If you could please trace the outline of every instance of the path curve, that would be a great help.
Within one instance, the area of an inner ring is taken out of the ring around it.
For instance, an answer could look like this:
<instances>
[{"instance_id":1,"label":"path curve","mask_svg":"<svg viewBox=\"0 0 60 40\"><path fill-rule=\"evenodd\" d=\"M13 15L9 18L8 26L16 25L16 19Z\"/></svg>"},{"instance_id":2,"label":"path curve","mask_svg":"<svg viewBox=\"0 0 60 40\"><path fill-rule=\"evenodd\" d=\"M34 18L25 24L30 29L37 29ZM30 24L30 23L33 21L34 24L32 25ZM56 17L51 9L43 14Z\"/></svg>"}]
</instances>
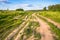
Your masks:
<instances>
[{"instance_id":1,"label":"path curve","mask_svg":"<svg viewBox=\"0 0 60 40\"><path fill-rule=\"evenodd\" d=\"M40 16L40 17L45 19L49 22L50 22L56 26L60 29L60 23L58 23L48 18L41 15L37 15Z\"/></svg>"},{"instance_id":2,"label":"path curve","mask_svg":"<svg viewBox=\"0 0 60 40\"><path fill-rule=\"evenodd\" d=\"M39 23L40 25L40 29L36 31L39 32L40 32L41 36L41 40L54 40L53 37L53 36L50 30L50 26L45 22L41 19L39 18L35 15L33 15Z\"/></svg>"}]
</instances>

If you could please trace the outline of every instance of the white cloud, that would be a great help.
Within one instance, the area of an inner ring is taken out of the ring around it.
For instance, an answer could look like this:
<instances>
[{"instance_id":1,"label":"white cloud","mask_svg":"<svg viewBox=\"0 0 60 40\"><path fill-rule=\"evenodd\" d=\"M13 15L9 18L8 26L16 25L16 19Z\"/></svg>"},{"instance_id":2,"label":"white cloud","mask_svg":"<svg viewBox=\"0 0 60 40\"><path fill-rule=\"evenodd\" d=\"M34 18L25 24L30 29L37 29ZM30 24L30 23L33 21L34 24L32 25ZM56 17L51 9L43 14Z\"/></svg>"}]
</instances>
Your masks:
<instances>
[{"instance_id":1,"label":"white cloud","mask_svg":"<svg viewBox=\"0 0 60 40\"><path fill-rule=\"evenodd\" d=\"M42 7L39 6L41 5L37 5L29 4L16 4L14 5L15 4L11 5L7 8L12 9L23 8L25 10L38 10L42 8ZM33 6L28 6L31 5Z\"/></svg>"},{"instance_id":2,"label":"white cloud","mask_svg":"<svg viewBox=\"0 0 60 40\"><path fill-rule=\"evenodd\" d=\"M27 4L11 4L7 7L11 10L12 9L13 10L19 8L23 8L23 9L29 5Z\"/></svg>"},{"instance_id":3,"label":"white cloud","mask_svg":"<svg viewBox=\"0 0 60 40\"><path fill-rule=\"evenodd\" d=\"M4 5L0 7L3 9L5 9L9 8L10 10L14 10L18 8L23 8L25 10L38 10L44 8L38 4L39 5L31 4L4 4ZM5 8L3 8L3 7L4 7Z\"/></svg>"},{"instance_id":4,"label":"white cloud","mask_svg":"<svg viewBox=\"0 0 60 40\"><path fill-rule=\"evenodd\" d=\"M40 4L34 5L36 4L32 4L32 6L27 6L23 9L28 10L39 10L43 8Z\"/></svg>"},{"instance_id":5,"label":"white cloud","mask_svg":"<svg viewBox=\"0 0 60 40\"><path fill-rule=\"evenodd\" d=\"M0 0L0 4L7 4L12 3L7 0Z\"/></svg>"}]
</instances>

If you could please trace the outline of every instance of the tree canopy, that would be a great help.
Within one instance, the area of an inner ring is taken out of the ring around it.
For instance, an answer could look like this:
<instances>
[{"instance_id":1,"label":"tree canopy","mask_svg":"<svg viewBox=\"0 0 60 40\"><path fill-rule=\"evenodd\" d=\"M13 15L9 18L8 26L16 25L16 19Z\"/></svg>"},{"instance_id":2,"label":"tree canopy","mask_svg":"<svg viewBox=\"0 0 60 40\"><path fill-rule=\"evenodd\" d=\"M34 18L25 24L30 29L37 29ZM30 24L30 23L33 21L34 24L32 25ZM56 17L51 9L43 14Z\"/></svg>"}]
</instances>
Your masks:
<instances>
[{"instance_id":1,"label":"tree canopy","mask_svg":"<svg viewBox=\"0 0 60 40\"><path fill-rule=\"evenodd\" d=\"M18 9L15 10L17 11L24 11L24 9L20 8Z\"/></svg>"},{"instance_id":2,"label":"tree canopy","mask_svg":"<svg viewBox=\"0 0 60 40\"><path fill-rule=\"evenodd\" d=\"M45 6L43 9L44 11L47 10Z\"/></svg>"},{"instance_id":3,"label":"tree canopy","mask_svg":"<svg viewBox=\"0 0 60 40\"><path fill-rule=\"evenodd\" d=\"M52 5L48 6L48 10L59 11L60 11L60 4L55 4L57 5Z\"/></svg>"}]
</instances>

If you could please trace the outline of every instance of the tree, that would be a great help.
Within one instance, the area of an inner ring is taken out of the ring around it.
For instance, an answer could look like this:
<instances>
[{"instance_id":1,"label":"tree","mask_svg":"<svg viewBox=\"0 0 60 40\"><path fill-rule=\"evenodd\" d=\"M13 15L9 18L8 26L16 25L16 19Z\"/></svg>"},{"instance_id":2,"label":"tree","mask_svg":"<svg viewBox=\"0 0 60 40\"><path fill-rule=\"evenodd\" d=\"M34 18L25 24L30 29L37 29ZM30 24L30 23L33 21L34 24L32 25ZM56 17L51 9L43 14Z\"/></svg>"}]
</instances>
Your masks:
<instances>
[{"instance_id":1,"label":"tree","mask_svg":"<svg viewBox=\"0 0 60 40\"><path fill-rule=\"evenodd\" d=\"M52 5L48 6L48 10L59 11L60 11L60 4L55 4L57 5Z\"/></svg>"},{"instance_id":2,"label":"tree","mask_svg":"<svg viewBox=\"0 0 60 40\"><path fill-rule=\"evenodd\" d=\"M43 9L43 10L47 10L45 6Z\"/></svg>"},{"instance_id":3,"label":"tree","mask_svg":"<svg viewBox=\"0 0 60 40\"><path fill-rule=\"evenodd\" d=\"M20 9L16 9L16 11L24 11L24 9L18 8Z\"/></svg>"}]
</instances>

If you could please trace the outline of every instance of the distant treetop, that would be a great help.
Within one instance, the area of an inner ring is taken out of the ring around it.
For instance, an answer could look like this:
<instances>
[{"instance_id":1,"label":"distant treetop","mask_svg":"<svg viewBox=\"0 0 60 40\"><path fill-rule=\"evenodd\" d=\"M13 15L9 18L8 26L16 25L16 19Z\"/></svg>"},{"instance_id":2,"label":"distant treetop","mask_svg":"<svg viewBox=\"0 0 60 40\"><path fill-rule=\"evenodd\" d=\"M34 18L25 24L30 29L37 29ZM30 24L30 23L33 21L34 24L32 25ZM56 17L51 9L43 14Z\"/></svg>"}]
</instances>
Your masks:
<instances>
[{"instance_id":1,"label":"distant treetop","mask_svg":"<svg viewBox=\"0 0 60 40\"><path fill-rule=\"evenodd\" d=\"M20 8L18 9L15 10L17 11L24 11L24 9Z\"/></svg>"},{"instance_id":2,"label":"distant treetop","mask_svg":"<svg viewBox=\"0 0 60 40\"><path fill-rule=\"evenodd\" d=\"M57 5L52 5L48 6L48 10L59 11L60 11L60 4L55 4Z\"/></svg>"}]
</instances>

